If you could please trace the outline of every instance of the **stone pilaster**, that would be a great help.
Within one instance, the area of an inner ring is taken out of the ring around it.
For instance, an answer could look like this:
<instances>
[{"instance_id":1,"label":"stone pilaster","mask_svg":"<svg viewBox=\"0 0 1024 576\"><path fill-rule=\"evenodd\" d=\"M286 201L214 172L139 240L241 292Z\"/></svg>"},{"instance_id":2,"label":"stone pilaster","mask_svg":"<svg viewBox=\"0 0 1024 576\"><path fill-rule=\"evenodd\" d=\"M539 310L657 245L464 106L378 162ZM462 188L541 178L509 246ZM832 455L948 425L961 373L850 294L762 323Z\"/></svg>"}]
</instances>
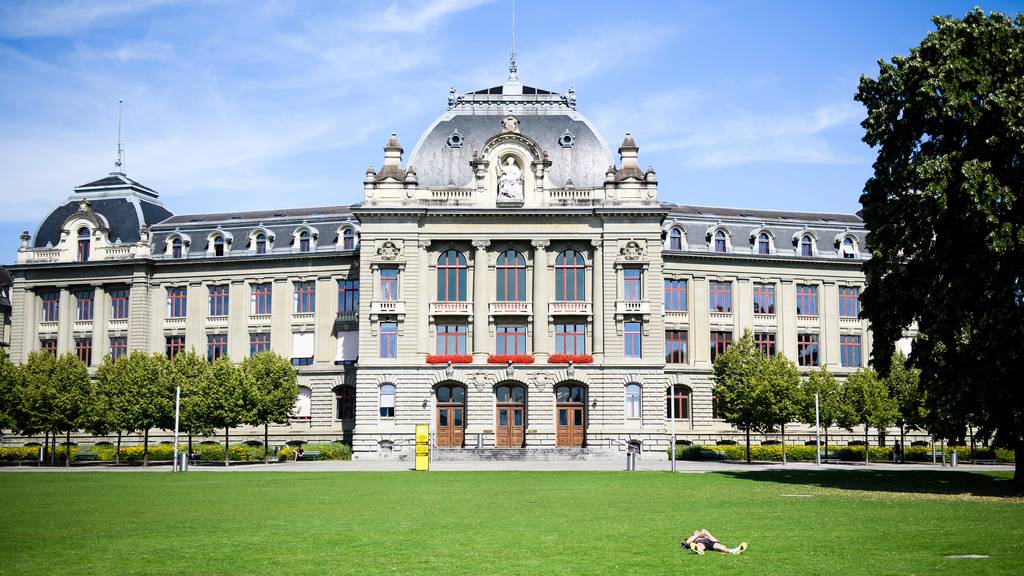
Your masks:
<instances>
[{"instance_id":1,"label":"stone pilaster","mask_svg":"<svg viewBox=\"0 0 1024 576\"><path fill-rule=\"evenodd\" d=\"M239 362L248 355L248 332L246 328L247 324L248 300L247 287L246 283L239 280L230 282L229 293L229 313L227 334L228 338L228 356L234 361Z\"/></svg>"},{"instance_id":2,"label":"stone pilaster","mask_svg":"<svg viewBox=\"0 0 1024 576\"><path fill-rule=\"evenodd\" d=\"M704 368L710 368L710 333L709 286L708 279L703 276L695 276L691 281L690 294L692 294L689 316L690 320L690 340L693 346L692 357L694 365Z\"/></svg>"},{"instance_id":3,"label":"stone pilaster","mask_svg":"<svg viewBox=\"0 0 1024 576\"><path fill-rule=\"evenodd\" d=\"M59 356L67 352L74 352L72 323L74 315L72 308L73 303L68 287L59 288L58 313L58 324L57 351Z\"/></svg>"},{"instance_id":4,"label":"stone pilaster","mask_svg":"<svg viewBox=\"0 0 1024 576\"><path fill-rule=\"evenodd\" d=\"M490 240L476 240L471 243L475 249L473 277L473 301L474 305L473 348L474 362L485 362L489 350L488 341L488 312L489 300L487 288L488 265L487 249L490 244Z\"/></svg>"},{"instance_id":5,"label":"stone pilaster","mask_svg":"<svg viewBox=\"0 0 1024 576\"><path fill-rule=\"evenodd\" d=\"M110 310L110 304L105 290L103 286L94 286L94 301L93 320L92 343L93 350L92 359L92 366L97 366L101 363L103 358L109 351L109 339L107 336L107 320Z\"/></svg>"},{"instance_id":6,"label":"stone pilaster","mask_svg":"<svg viewBox=\"0 0 1024 576\"><path fill-rule=\"evenodd\" d=\"M429 313L429 302L432 298L416 298L417 313L416 328L417 353L420 362L424 362L427 355L433 352L430 346L429 327L430 322ZM429 248L431 243L430 239L420 239L417 258L418 274L421 284L422 292L430 294L426 284L429 282ZM412 305L411 301L406 305Z\"/></svg>"},{"instance_id":7,"label":"stone pilaster","mask_svg":"<svg viewBox=\"0 0 1024 576\"><path fill-rule=\"evenodd\" d=\"M549 280L547 272L547 251L550 241L546 240L535 240L531 242L534 249L533 282L533 308L534 312L533 333L533 352L537 359L538 363L546 359L549 353L548 334L548 286Z\"/></svg>"},{"instance_id":8,"label":"stone pilaster","mask_svg":"<svg viewBox=\"0 0 1024 576\"><path fill-rule=\"evenodd\" d=\"M600 362L604 356L605 307L604 302L604 281L605 269L603 257L603 239L592 240L593 252L593 264L592 268L593 282L592 301L593 311L593 344L592 351L596 362Z\"/></svg>"}]
</instances>

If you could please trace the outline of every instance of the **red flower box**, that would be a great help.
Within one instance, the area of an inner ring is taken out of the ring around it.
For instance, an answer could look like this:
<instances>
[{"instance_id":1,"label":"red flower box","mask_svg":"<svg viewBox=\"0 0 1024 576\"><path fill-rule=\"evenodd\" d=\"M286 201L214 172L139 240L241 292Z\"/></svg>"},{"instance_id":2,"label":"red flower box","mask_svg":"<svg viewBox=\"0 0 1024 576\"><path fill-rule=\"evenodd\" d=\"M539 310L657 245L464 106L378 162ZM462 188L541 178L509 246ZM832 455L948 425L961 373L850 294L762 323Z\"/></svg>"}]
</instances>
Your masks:
<instances>
[{"instance_id":1,"label":"red flower box","mask_svg":"<svg viewBox=\"0 0 1024 576\"><path fill-rule=\"evenodd\" d=\"M551 354L548 359L548 364L559 364L571 362L575 364L588 364L593 363L593 356L589 354Z\"/></svg>"},{"instance_id":2,"label":"red flower box","mask_svg":"<svg viewBox=\"0 0 1024 576\"><path fill-rule=\"evenodd\" d=\"M492 354L488 356L487 362L490 364L506 364L510 362L514 364L530 364L534 363L534 358L532 355L524 354L504 354L500 355L496 354Z\"/></svg>"},{"instance_id":3,"label":"red flower box","mask_svg":"<svg viewBox=\"0 0 1024 576\"><path fill-rule=\"evenodd\" d=\"M426 360L427 364L446 364L450 362L453 364L464 364L471 363L473 359L472 355L468 354L428 354Z\"/></svg>"}]
</instances>

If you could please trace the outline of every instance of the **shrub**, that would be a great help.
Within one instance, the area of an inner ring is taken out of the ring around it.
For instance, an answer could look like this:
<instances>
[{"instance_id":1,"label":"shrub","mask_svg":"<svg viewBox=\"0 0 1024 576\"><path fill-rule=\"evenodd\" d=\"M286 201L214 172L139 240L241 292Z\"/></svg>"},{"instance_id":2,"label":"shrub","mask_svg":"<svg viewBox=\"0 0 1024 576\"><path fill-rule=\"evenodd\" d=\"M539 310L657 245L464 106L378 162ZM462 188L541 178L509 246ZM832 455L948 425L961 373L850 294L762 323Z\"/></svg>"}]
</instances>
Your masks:
<instances>
[{"instance_id":1,"label":"shrub","mask_svg":"<svg viewBox=\"0 0 1024 576\"><path fill-rule=\"evenodd\" d=\"M287 442L286 441L286 446L294 447L303 445L307 443L305 440L291 440Z\"/></svg>"},{"instance_id":2,"label":"shrub","mask_svg":"<svg viewBox=\"0 0 1024 576\"><path fill-rule=\"evenodd\" d=\"M262 442L258 440L249 440L242 443L246 446L253 447L254 447L258 448L263 446Z\"/></svg>"},{"instance_id":3,"label":"shrub","mask_svg":"<svg viewBox=\"0 0 1024 576\"><path fill-rule=\"evenodd\" d=\"M918 440L916 441L912 441L910 445L914 447L921 446L929 446L929 442L925 441Z\"/></svg>"},{"instance_id":4,"label":"shrub","mask_svg":"<svg viewBox=\"0 0 1024 576\"><path fill-rule=\"evenodd\" d=\"M99 441L94 444L94 448L108 447L112 447L115 445L111 442L107 441Z\"/></svg>"},{"instance_id":5,"label":"shrub","mask_svg":"<svg viewBox=\"0 0 1024 576\"><path fill-rule=\"evenodd\" d=\"M765 440L760 443L760 444L764 446L777 445L781 445L781 441L777 440Z\"/></svg>"},{"instance_id":6,"label":"shrub","mask_svg":"<svg viewBox=\"0 0 1024 576\"><path fill-rule=\"evenodd\" d=\"M718 440L715 445L722 446L733 446L737 445L737 441L733 440L727 440Z\"/></svg>"},{"instance_id":7,"label":"shrub","mask_svg":"<svg viewBox=\"0 0 1024 576\"><path fill-rule=\"evenodd\" d=\"M676 458L682 460L711 460L715 459L736 460L746 460L745 446L733 445L701 446L684 446L677 447ZM751 453L751 459L757 461L782 461L782 447L779 443L772 445L752 445L750 449ZM815 461L815 446L795 445L786 445L787 461ZM830 450L828 456L834 458L845 461L863 461L864 457L863 447L843 447L834 450ZM873 447L870 454L873 461L883 461L891 458L891 449L887 447ZM826 456L823 451L822 456Z\"/></svg>"},{"instance_id":8,"label":"shrub","mask_svg":"<svg viewBox=\"0 0 1024 576\"><path fill-rule=\"evenodd\" d=\"M337 442L330 443L310 443L303 445L304 453L319 452L318 460L351 460L352 454L351 446ZM277 457L280 462L295 460L295 448L286 446L279 451Z\"/></svg>"},{"instance_id":9,"label":"shrub","mask_svg":"<svg viewBox=\"0 0 1024 576\"><path fill-rule=\"evenodd\" d=\"M852 440L847 443L847 446L863 446L865 445L865 441L861 440Z\"/></svg>"},{"instance_id":10,"label":"shrub","mask_svg":"<svg viewBox=\"0 0 1024 576\"><path fill-rule=\"evenodd\" d=\"M38 460L39 454L39 445L35 446L11 447L0 448L0 461L8 461L8 462L29 460L34 461Z\"/></svg>"}]
</instances>

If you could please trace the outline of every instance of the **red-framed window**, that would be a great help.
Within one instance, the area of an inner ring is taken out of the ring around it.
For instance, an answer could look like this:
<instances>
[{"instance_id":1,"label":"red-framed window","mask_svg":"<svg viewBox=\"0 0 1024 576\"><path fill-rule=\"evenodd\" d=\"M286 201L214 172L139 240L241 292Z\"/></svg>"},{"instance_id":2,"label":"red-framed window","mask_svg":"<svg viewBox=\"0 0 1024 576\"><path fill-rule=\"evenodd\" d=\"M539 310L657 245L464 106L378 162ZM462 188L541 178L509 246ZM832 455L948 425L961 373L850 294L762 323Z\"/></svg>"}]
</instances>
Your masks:
<instances>
[{"instance_id":1,"label":"red-framed window","mask_svg":"<svg viewBox=\"0 0 1024 576\"><path fill-rule=\"evenodd\" d=\"M75 337L75 353L79 360L83 362L86 366L90 366L92 363L92 337Z\"/></svg>"},{"instance_id":2,"label":"red-framed window","mask_svg":"<svg viewBox=\"0 0 1024 576\"><path fill-rule=\"evenodd\" d=\"M848 286L839 286L839 316L843 318L857 318L859 315L859 288Z\"/></svg>"},{"instance_id":3,"label":"red-framed window","mask_svg":"<svg viewBox=\"0 0 1024 576\"><path fill-rule=\"evenodd\" d=\"M584 301L586 292L585 287L585 261L582 254L574 250L565 250L556 257L555 266L556 294L556 301Z\"/></svg>"},{"instance_id":4,"label":"red-framed window","mask_svg":"<svg viewBox=\"0 0 1024 576\"><path fill-rule=\"evenodd\" d=\"M798 365L806 367L819 366L819 338L817 334L798 334L797 345Z\"/></svg>"},{"instance_id":5,"label":"red-framed window","mask_svg":"<svg viewBox=\"0 0 1024 576\"><path fill-rule=\"evenodd\" d=\"M758 236L757 242L758 248L758 254L767 255L771 253L771 240L769 236L766 232L761 232Z\"/></svg>"},{"instance_id":6,"label":"red-framed window","mask_svg":"<svg viewBox=\"0 0 1024 576\"><path fill-rule=\"evenodd\" d=\"M731 313L732 283L720 281L709 281L709 304L711 312L718 312Z\"/></svg>"},{"instance_id":7,"label":"red-framed window","mask_svg":"<svg viewBox=\"0 0 1024 576\"><path fill-rule=\"evenodd\" d=\"M682 232L680 228L674 227L670 229L669 236L669 250L683 250Z\"/></svg>"},{"instance_id":8,"label":"red-framed window","mask_svg":"<svg viewBox=\"0 0 1024 576\"><path fill-rule=\"evenodd\" d=\"M665 332L665 362L671 364L683 364L687 363L688 336L688 331L684 330L674 330Z\"/></svg>"},{"instance_id":9,"label":"red-framed window","mask_svg":"<svg viewBox=\"0 0 1024 576\"><path fill-rule=\"evenodd\" d=\"M585 324L572 324L555 324L555 352L558 354L586 354L585 343L586 337L585 328Z\"/></svg>"},{"instance_id":10,"label":"red-framed window","mask_svg":"<svg viewBox=\"0 0 1024 576\"><path fill-rule=\"evenodd\" d=\"M765 332L759 332L754 334L754 342L756 347L764 354L770 357L776 355L776 334Z\"/></svg>"},{"instance_id":11,"label":"red-framed window","mask_svg":"<svg viewBox=\"0 0 1024 576\"><path fill-rule=\"evenodd\" d=\"M110 290L111 300L111 319L127 319L129 315L129 304L130 290L127 288L118 288Z\"/></svg>"},{"instance_id":12,"label":"red-framed window","mask_svg":"<svg viewBox=\"0 0 1024 576\"><path fill-rule=\"evenodd\" d=\"M719 230L714 233L714 251L718 253L723 253L727 252L727 238L725 232L721 230Z\"/></svg>"},{"instance_id":13,"label":"red-framed window","mask_svg":"<svg viewBox=\"0 0 1024 576\"><path fill-rule=\"evenodd\" d=\"M642 358L642 322L636 321L626 321L623 323L624 341L624 356L627 358Z\"/></svg>"},{"instance_id":14,"label":"red-framed window","mask_svg":"<svg viewBox=\"0 0 1024 576\"><path fill-rule=\"evenodd\" d=\"M264 283L255 283L250 285L250 314L255 315L267 315L271 314L272 308L272 285L269 281Z\"/></svg>"},{"instance_id":15,"label":"red-framed window","mask_svg":"<svg viewBox=\"0 0 1024 576\"><path fill-rule=\"evenodd\" d=\"M294 312L298 314L305 313L315 313L315 281L302 281L294 283Z\"/></svg>"},{"instance_id":16,"label":"red-framed window","mask_svg":"<svg viewBox=\"0 0 1024 576\"><path fill-rule=\"evenodd\" d=\"M674 418L676 420L688 420L690 417L690 405L691 389L683 385L672 385L668 391L668 396L666 404L666 418L670 420Z\"/></svg>"},{"instance_id":17,"label":"red-framed window","mask_svg":"<svg viewBox=\"0 0 1024 576\"><path fill-rule=\"evenodd\" d=\"M359 307L359 281L356 279L338 280L338 308L339 312L357 312Z\"/></svg>"},{"instance_id":18,"label":"red-framed window","mask_svg":"<svg viewBox=\"0 0 1024 576\"><path fill-rule=\"evenodd\" d=\"M398 335L397 322L381 322L379 326L380 350L380 358L397 358L397 337Z\"/></svg>"},{"instance_id":19,"label":"red-framed window","mask_svg":"<svg viewBox=\"0 0 1024 576\"><path fill-rule=\"evenodd\" d=\"M459 355L466 354L467 338L467 324L440 324L436 326L436 353L439 355Z\"/></svg>"},{"instance_id":20,"label":"red-framed window","mask_svg":"<svg viewBox=\"0 0 1024 576\"><path fill-rule=\"evenodd\" d=\"M110 346L110 353L112 360L116 361L120 358L127 355L127 336L113 336L109 338Z\"/></svg>"},{"instance_id":21,"label":"red-framed window","mask_svg":"<svg viewBox=\"0 0 1024 576\"><path fill-rule=\"evenodd\" d=\"M227 316L229 312L229 285L208 286L208 292L209 316L214 317Z\"/></svg>"},{"instance_id":22,"label":"red-framed window","mask_svg":"<svg viewBox=\"0 0 1024 576\"><path fill-rule=\"evenodd\" d=\"M688 281L684 279L664 279L664 292L665 310L671 311L686 312L688 307L687 299Z\"/></svg>"},{"instance_id":23,"label":"red-framed window","mask_svg":"<svg viewBox=\"0 0 1024 576\"><path fill-rule=\"evenodd\" d=\"M818 286L814 285L801 284L797 284L796 288L797 308L797 314L801 316L818 316Z\"/></svg>"},{"instance_id":24,"label":"red-framed window","mask_svg":"<svg viewBox=\"0 0 1024 576\"><path fill-rule=\"evenodd\" d=\"M185 335L171 335L165 337L165 353L169 360L173 360L180 353L184 351L185 347Z\"/></svg>"},{"instance_id":25,"label":"red-framed window","mask_svg":"<svg viewBox=\"0 0 1024 576\"><path fill-rule=\"evenodd\" d=\"M302 231L299 235L299 252L309 252L311 248L311 236L309 231Z\"/></svg>"},{"instance_id":26,"label":"red-framed window","mask_svg":"<svg viewBox=\"0 0 1024 576\"><path fill-rule=\"evenodd\" d=\"M495 326L496 332L496 354L502 355L507 354L527 354L527 326L524 324L503 324Z\"/></svg>"},{"instance_id":27,"label":"red-framed window","mask_svg":"<svg viewBox=\"0 0 1024 576\"><path fill-rule=\"evenodd\" d=\"M41 303L41 312L42 322L57 322L59 319L59 299L60 293L56 290L48 290L40 293Z\"/></svg>"},{"instance_id":28,"label":"red-framed window","mask_svg":"<svg viewBox=\"0 0 1024 576\"><path fill-rule=\"evenodd\" d=\"M800 241L801 253L802 256L813 256L813 241L810 235L806 234L802 236Z\"/></svg>"},{"instance_id":29,"label":"red-framed window","mask_svg":"<svg viewBox=\"0 0 1024 576\"><path fill-rule=\"evenodd\" d=\"M514 250L508 250L499 254L496 261L497 289L497 301L526 301L526 264L525 257L520 253Z\"/></svg>"},{"instance_id":30,"label":"red-framed window","mask_svg":"<svg viewBox=\"0 0 1024 576\"><path fill-rule=\"evenodd\" d=\"M344 228L342 235L342 250L355 250L355 232L353 228Z\"/></svg>"},{"instance_id":31,"label":"red-framed window","mask_svg":"<svg viewBox=\"0 0 1024 576\"><path fill-rule=\"evenodd\" d=\"M256 246L256 254L262 255L267 253L268 244L267 241L267 236L263 233L258 233L255 238Z\"/></svg>"},{"instance_id":32,"label":"red-framed window","mask_svg":"<svg viewBox=\"0 0 1024 576\"><path fill-rule=\"evenodd\" d=\"M221 357L227 355L227 335L223 334L211 334L207 336L208 345L207 348L207 361L212 363Z\"/></svg>"},{"instance_id":33,"label":"red-framed window","mask_svg":"<svg viewBox=\"0 0 1024 576\"><path fill-rule=\"evenodd\" d=\"M76 319L79 321L89 321L93 320L94 312L94 297L95 293L93 289L84 289L75 291L76 309Z\"/></svg>"},{"instance_id":34,"label":"red-framed window","mask_svg":"<svg viewBox=\"0 0 1024 576\"><path fill-rule=\"evenodd\" d=\"M438 256L437 265L437 300L444 302L464 302L467 298L467 261L464 255L455 250L447 250ZM480 265L479 271L485 270L485 265Z\"/></svg>"},{"instance_id":35,"label":"red-framed window","mask_svg":"<svg viewBox=\"0 0 1024 576\"><path fill-rule=\"evenodd\" d=\"M185 318L187 310L187 287L167 287L167 318Z\"/></svg>"},{"instance_id":36,"label":"red-framed window","mask_svg":"<svg viewBox=\"0 0 1024 576\"><path fill-rule=\"evenodd\" d=\"M80 262L86 262L90 260L91 237L91 233L89 229L85 227L79 229L78 234L78 241L77 260Z\"/></svg>"},{"instance_id":37,"label":"red-framed window","mask_svg":"<svg viewBox=\"0 0 1024 576\"><path fill-rule=\"evenodd\" d=\"M732 332L718 331L712 331L710 334L710 358L713 362L718 355L725 352L732 343Z\"/></svg>"},{"instance_id":38,"label":"red-framed window","mask_svg":"<svg viewBox=\"0 0 1024 576\"><path fill-rule=\"evenodd\" d=\"M387 302L394 302L398 300L399 296L399 272L397 268L380 268L380 300Z\"/></svg>"},{"instance_id":39,"label":"red-framed window","mask_svg":"<svg viewBox=\"0 0 1024 576\"><path fill-rule=\"evenodd\" d=\"M753 305L755 314L775 314L775 302L776 292L774 284L769 284L755 283L753 286Z\"/></svg>"},{"instance_id":40,"label":"red-framed window","mask_svg":"<svg viewBox=\"0 0 1024 576\"><path fill-rule=\"evenodd\" d=\"M336 419L343 420L353 420L355 417L355 386L346 386L335 387L336 411Z\"/></svg>"},{"instance_id":41,"label":"red-framed window","mask_svg":"<svg viewBox=\"0 0 1024 576\"><path fill-rule=\"evenodd\" d=\"M41 338L40 341L40 351L48 352L54 356L58 355L57 354L57 340L54 338Z\"/></svg>"},{"instance_id":42,"label":"red-framed window","mask_svg":"<svg viewBox=\"0 0 1024 576\"><path fill-rule=\"evenodd\" d=\"M265 352L271 351L271 343L270 334L266 332L249 333L249 352L250 356Z\"/></svg>"},{"instance_id":43,"label":"red-framed window","mask_svg":"<svg viewBox=\"0 0 1024 576\"><path fill-rule=\"evenodd\" d=\"M633 267L623 269L623 296L625 301L638 301L642 300L642 269Z\"/></svg>"},{"instance_id":44,"label":"red-framed window","mask_svg":"<svg viewBox=\"0 0 1024 576\"><path fill-rule=\"evenodd\" d=\"M861 367L862 341L860 335L840 335L841 357L841 366L846 367Z\"/></svg>"}]
</instances>

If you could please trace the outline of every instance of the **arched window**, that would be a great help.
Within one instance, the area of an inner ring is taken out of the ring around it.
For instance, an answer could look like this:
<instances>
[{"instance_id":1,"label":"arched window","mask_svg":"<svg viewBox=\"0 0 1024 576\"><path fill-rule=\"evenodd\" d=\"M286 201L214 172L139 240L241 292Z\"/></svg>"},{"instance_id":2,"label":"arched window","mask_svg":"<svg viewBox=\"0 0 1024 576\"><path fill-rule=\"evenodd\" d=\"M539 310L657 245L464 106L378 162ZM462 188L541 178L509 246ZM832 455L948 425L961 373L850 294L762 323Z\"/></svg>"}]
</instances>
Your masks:
<instances>
[{"instance_id":1,"label":"arched window","mask_svg":"<svg viewBox=\"0 0 1024 576\"><path fill-rule=\"evenodd\" d=\"M464 302L467 298L467 262L465 256L455 250L447 250L440 255L437 262L437 301Z\"/></svg>"},{"instance_id":2,"label":"arched window","mask_svg":"<svg viewBox=\"0 0 1024 576\"><path fill-rule=\"evenodd\" d=\"M813 256L813 241L812 237L808 234L803 234L800 241L801 255L804 256Z\"/></svg>"},{"instance_id":3,"label":"arched window","mask_svg":"<svg viewBox=\"0 0 1024 576\"><path fill-rule=\"evenodd\" d=\"M857 254L856 244L853 238L848 236L843 239L841 249L842 257L847 259L851 259L856 258Z\"/></svg>"},{"instance_id":4,"label":"arched window","mask_svg":"<svg viewBox=\"0 0 1024 576\"><path fill-rule=\"evenodd\" d=\"M628 419L637 419L641 417L641 387L637 384L627 384L625 388L625 417Z\"/></svg>"},{"instance_id":5,"label":"arched window","mask_svg":"<svg viewBox=\"0 0 1024 576\"><path fill-rule=\"evenodd\" d=\"M669 236L669 250L682 250L682 231L679 227L674 227L670 229Z\"/></svg>"},{"instance_id":6,"label":"arched window","mask_svg":"<svg viewBox=\"0 0 1024 576\"><path fill-rule=\"evenodd\" d=\"M225 247L224 236L218 235L213 238L213 254L216 256L223 256Z\"/></svg>"},{"instance_id":7,"label":"arched window","mask_svg":"<svg viewBox=\"0 0 1024 576\"><path fill-rule=\"evenodd\" d=\"M770 254L771 241L769 235L765 232L761 232L758 236L758 254L766 255Z\"/></svg>"},{"instance_id":8,"label":"arched window","mask_svg":"<svg viewBox=\"0 0 1024 576\"><path fill-rule=\"evenodd\" d=\"M558 385L555 390L556 400L559 403L585 403L586 399L586 389L581 385L572 384L574 385Z\"/></svg>"},{"instance_id":9,"label":"arched window","mask_svg":"<svg viewBox=\"0 0 1024 576\"><path fill-rule=\"evenodd\" d=\"M508 250L499 254L496 263L497 285L497 301L526 301L526 264L524 256L515 250Z\"/></svg>"},{"instance_id":10,"label":"arched window","mask_svg":"<svg viewBox=\"0 0 1024 576\"><path fill-rule=\"evenodd\" d=\"M460 386L452 386L446 385L444 386L438 386L435 391L435 395L437 403L442 404L448 403L465 404L466 398L466 391L464 387Z\"/></svg>"},{"instance_id":11,"label":"arched window","mask_svg":"<svg viewBox=\"0 0 1024 576\"><path fill-rule=\"evenodd\" d=\"M341 385L334 388L336 404L336 419L341 420L353 420L355 417L355 387L350 385Z\"/></svg>"},{"instance_id":12,"label":"arched window","mask_svg":"<svg viewBox=\"0 0 1024 576\"><path fill-rule=\"evenodd\" d=\"M77 260L81 262L88 262L90 257L91 237L91 232L88 227L83 227L78 230L78 245Z\"/></svg>"},{"instance_id":13,"label":"arched window","mask_svg":"<svg viewBox=\"0 0 1024 576\"><path fill-rule=\"evenodd\" d=\"M342 234L342 250L355 250L355 232L353 228L349 227L345 228Z\"/></svg>"},{"instance_id":14,"label":"arched window","mask_svg":"<svg viewBox=\"0 0 1024 576\"><path fill-rule=\"evenodd\" d=\"M182 242L181 238L175 237L171 242L171 257L177 259L182 257Z\"/></svg>"},{"instance_id":15,"label":"arched window","mask_svg":"<svg viewBox=\"0 0 1024 576\"><path fill-rule=\"evenodd\" d=\"M689 387L677 384L672 386L669 391L666 406L666 419L686 420L690 418L690 403L691 391Z\"/></svg>"},{"instance_id":16,"label":"arched window","mask_svg":"<svg viewBox=\"0 0 1024 576\"><path fill-rule=\"evenodd\" d=\"M309 252L311 247L311 236L309 230L304 230L299 233L299 252Z\"/></svg>"},{"instance_id":17,"label":"arched window","mask_svg":"<svg viewBox=\"0 0 1024 576\"><path fill-rule=\"evenodd\" d=\"M379 415L383 418L393 418L395 414L395 403L396 389L394 385L390 384L385 384L380 386L379 391Z\"/></svg>"},{"instance_id":18,"label":"arched window","mask_svg":"<svg viewBox=\"0 0 1024 576\"><path fill-rule=\"evenodd\" d=\"M299 391L292 413L292 417L298 419L309 419L311 416L311 404L312 390L308 387L304 386L300 386Z\"/></svg>"},{"instance_id":19,"label":"arched window","mask_svg":"<svg viewBox=\"0 0 1024 576\"><path fill-rule=\"evenodd\" d=\"M585 301L585 261L582 254L574 250L567 250L562 252L557 256L555 264L556 280L556 301Z\"/></svg>"},{"instance_id":20,"label":"arched window","mask_svg":"<svg viewBox=\"0 0 1024 576\"><path fill-rule=\"evenodd\" d=\"M267 254L267 237L263 232L256 234L255 240L256 254Z\"/></svg>"},{"instance_id":21,"label":"arched window","mask_svg":"<svg viewBox=\"0 0 1024 576\"><path fill-rule=\"evenodd\" d=\"M720 253L725 253L727 250L727 240L725 232L721 230L717 230L714 234L714 251Z\"/></svg>"},{"instance_id":22,"label":"arched window","mask_svg":"<svg viewBox=\"0 0 1024 576\"><path fill-rule=\"evenodd\" d=\"M509 403L516 404L525 404L526 400L526 391L525 387L517 385L502 385L495 388L495 395L497 403L505 404Z\"/></svg>"}]
</instances>

